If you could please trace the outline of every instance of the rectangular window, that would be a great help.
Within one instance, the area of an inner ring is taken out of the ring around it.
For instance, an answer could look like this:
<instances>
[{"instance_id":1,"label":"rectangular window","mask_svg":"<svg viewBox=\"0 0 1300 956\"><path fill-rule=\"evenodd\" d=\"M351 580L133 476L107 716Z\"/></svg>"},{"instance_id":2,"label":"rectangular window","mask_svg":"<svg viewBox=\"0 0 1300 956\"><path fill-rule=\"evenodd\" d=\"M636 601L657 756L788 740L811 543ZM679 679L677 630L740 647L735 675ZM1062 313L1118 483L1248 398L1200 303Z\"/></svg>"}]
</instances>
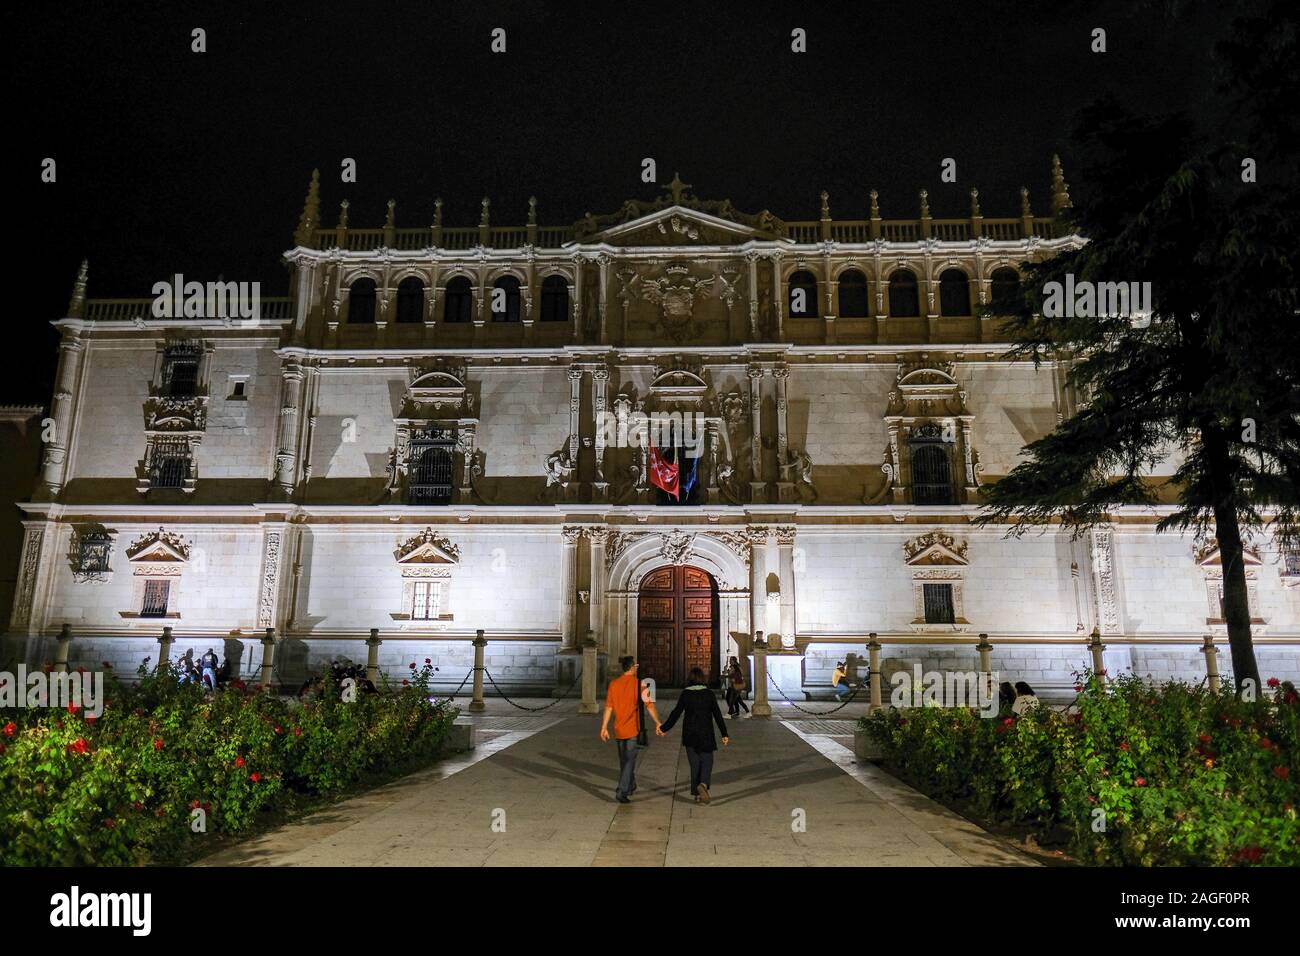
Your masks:
<instances>
[{"instance_id":1,"label":"rectangular window","mask_svg":"<svg viewBox=\"0 0 1300 956\"><path fill-rule=\"evenodd\" d=\"M416 620L437 620L440 614L441 592L441 582L429 581L415 581L414 586L414 598L412 618Z\"/></svg>"},{"instance_id":2,"label":"rectangular window","mask_svg":"<svg viewBox=\"0 0 1300 956\"><path fill-rule=\"evenodd\" d=\"M409 445L407 503L413 505L442 505L451 503L454 459L455 432L443 429L431 428L413 434Z\"/></svg>"},{"instance_id":3,"label":"rectangular window","mask_svg":"<svg viewBox=\"0 0 1300 956\"><path fill-rule=\"evenodd\" d=\"M1300 543L1295 543L1288 545L1284 545L1282 549L1283 563L1283 573L1288 576L1300 576Z\"/></svg>"},{"instance_id":4,"label":"rectangular window","mask_svg":"<svg viewBox=\"0 0 1300 956\"><path fill-rule=\"evenodd\" d=\"M169 397L192 397L198 394L198 377L199 363L202 353L200 348L187 345L168 348L164 354L162 374L162 394Z\"/></svg>"},{"instance_id":5,"label":"rectangular window","mask_svg":"<svg viewBox=\"0 0 1300 956\"><path fill-rule=\"evenodd\" d=\"M955 624L955 617L951 584L936 584L924 583L923 588L925 622L933 624Z\"/></svg>"},{"instance_id":6,"label":"rectangular window","mask_svg":"<svg viewBox=\"0 0 1300 956\"><path fill-rule=\"evenodd\" d=\"M157 580L151 579L145 581L144 597L140 617L164 617L167 612L169 596L170 581L166 579Z\"/></svg>"},{"instance_id":7,"label":"rectangular window","mask_svg":"<svg viewBox=\"0 0 1300 956\"><path fill-rule=\"evenodd\" d=\"M150 476L150 487L155 488L183 488L190 471L190 450L188 442L170 442L159 442L155 445Z\"/></svg>"}]
</instances>

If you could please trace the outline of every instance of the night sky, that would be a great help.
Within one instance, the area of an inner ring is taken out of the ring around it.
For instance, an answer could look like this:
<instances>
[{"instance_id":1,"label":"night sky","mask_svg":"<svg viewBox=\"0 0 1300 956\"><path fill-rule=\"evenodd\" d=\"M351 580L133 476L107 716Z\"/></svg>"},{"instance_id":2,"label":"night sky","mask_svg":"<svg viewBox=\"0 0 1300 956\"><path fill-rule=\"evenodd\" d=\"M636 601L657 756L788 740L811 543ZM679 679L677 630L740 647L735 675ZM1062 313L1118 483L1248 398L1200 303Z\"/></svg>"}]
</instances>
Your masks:
<instances>
[{"instance_id":1,"label":"night sky","mask_svg":"<svg viewBox=\"0 0 1300 956\"><path fill-rule=\"evenodd\" d=\"M764 2L511 4L479 1L447 3L27 3L7 12L10 62L10 253L26 267L9 276L11 339L0 402L49 404L57 340L48 322L63 315L79 260L90 258L90 297L147 296L153 283L178 271L193 279L261 280L265 295L286 294L288 277L278 257L290 244L312 168L321 168L323 223L333 226L340 199L349 198L353 227L382 226L386 199L396 199L398 227L429 225L435 196L444 198L444 225L476 226L480 198L491 196L494 225L523 225L528 195L537 195L541 224L565 224L659 192L639 180L641 158L655 157L661 184L678 171L702 199L730 199L744 212L767 208L784 219L816 219L823 188L837 218L865 218L873 186L885 218L915 216L918 189L928 188L933 215L966 215L968 188L978 186L985 216L1018 215L1018 188L1028 185L1036 214L1047 214L1050 156L1060 151L1070 179L1070 127L1075 112L1107 91L1142 111L1203 108L1213 86L1207 59L1227 4L1183 4L1171 15L1161 3L879 2L809 5ZM1090 53L1090 30L1107 28L1108 53ZM338 181L343 157L358 160L358 183ZM807 29L809 52L790 53L792 28ZM957 184L938 180L943 157L957 159ZM508 53L490 53L490 31L506 28ZM57 159L58 183L40 183L41 160ZM207 53L190 52L192 28L207 29Z\"/></svg>"}]
</instances>

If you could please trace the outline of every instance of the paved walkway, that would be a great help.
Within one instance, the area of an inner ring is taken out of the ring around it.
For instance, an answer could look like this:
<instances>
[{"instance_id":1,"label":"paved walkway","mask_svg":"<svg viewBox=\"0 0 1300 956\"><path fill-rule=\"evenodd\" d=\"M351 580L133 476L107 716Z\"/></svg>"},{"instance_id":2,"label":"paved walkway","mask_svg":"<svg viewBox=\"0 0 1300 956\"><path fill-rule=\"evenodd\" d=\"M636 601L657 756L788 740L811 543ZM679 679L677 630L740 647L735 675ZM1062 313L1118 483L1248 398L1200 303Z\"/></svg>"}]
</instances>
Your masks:
<instances>
[{"instance_id":1,"label":"paved walkway","mask_svg":"<svg viewBox=\"0 0 1300 956\"><path fill-rule=\"evenodd\" d=\"M576 705L568 700L534 716L509 710L502 701L490 701L488 714L472 718L479 728L478 748L204 860L202 865L584 865L689 866L693 865L894 866L1033 865L1028 857L852 755L852 724L840 710L831 718L813 718L783 706L773 718L731 722L732 745L716 755L711 805L696 805L688 794L689 770L677 727L666 738L654 738L638 762L638 789L630 805L618 805L612 797L618 762L614 747L597 739L598 718L576 715ZM672 702L662 701L662 717Z\"/></svg>"}]
</instances>

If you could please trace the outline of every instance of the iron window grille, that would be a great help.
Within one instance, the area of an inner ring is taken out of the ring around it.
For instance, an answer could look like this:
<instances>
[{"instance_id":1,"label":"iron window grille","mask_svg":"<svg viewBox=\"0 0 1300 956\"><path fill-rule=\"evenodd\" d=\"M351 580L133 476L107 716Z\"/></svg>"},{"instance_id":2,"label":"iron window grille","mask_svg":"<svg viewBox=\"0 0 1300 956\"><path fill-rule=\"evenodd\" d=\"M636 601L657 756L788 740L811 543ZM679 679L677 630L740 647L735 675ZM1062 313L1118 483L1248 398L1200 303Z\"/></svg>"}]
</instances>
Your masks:
<instances>
[{"instance_id":1,"label":"iron window grille","mask_svg":"<svg viewBox=\"0 0 1300 956\"><path fill-rule=\"evenodd\" d=\"M447 429L427 429L414 434L410 440L407 469L407 503L413 505L443 505L451 503L455 440L454 432Z\"/></svg>"},{"instance_id":2,"label":"iron window grille","mask_svg":"<svg viewBox=\"0 0 1300 956\"><path fill-rule=\"evenodd\" d=\"M150 579L145 581L143 605L140 613L141 617L157 618L166 616L168 606L170 586L170 581L166 579Z\"/></svg>"},{"instance_id":3,"label":"iron window grille","mask_svg":"<svg viewBox=\"0 0 1300 956\"><path fill-rule=\"evenodd\" d=\"M945 583L940 584L926 583L922 585L925 622L931 624L955 624L955 619L953 596L953 585Z\"/></svg>"}]
</instances>

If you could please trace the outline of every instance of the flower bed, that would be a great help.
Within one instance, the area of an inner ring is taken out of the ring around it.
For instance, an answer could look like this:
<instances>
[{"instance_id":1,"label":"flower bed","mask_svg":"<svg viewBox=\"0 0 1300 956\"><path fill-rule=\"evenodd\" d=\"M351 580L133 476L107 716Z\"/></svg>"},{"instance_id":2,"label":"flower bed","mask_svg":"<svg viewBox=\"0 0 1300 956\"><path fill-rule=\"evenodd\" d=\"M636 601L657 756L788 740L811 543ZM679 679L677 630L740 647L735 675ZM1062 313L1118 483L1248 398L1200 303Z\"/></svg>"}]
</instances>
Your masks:
<instances>
[{"instance_id":1,"label":"flower bed","mask_svg":"<svg viewBox=\"0 0 1300 956\"><path fill-rule=\"evenodd\" d=\"M1130 674L1103 687L1089 676L1068 713L1040 707L1021 717L982 718L972 710L932 708L879 711L859 724L882 748L885 764L938 800L961 803L985 821L1015 825L1062 838L1077 861L1105 865L1300 865L1297 778L1300 773L1300 703L1293 688L1271 681L1269 699L1248 703L1236 699L1229 687L1220 693L1176 683L1156 687Z\"/></svg>"},{"instance_id":2,"label":"flower bed","mask_svg":"<svg viewBox=\"0 0 1300 956\"><path fill-rule=\"evenodd\" d=\"M0 715L0 861L8 865L117 865L179 861L197 854L196 831L212 835L246 834L265 815L355 786L367 775L388 773L430 759L439 753L458 710L448 701L430 702L428 684L433 668L427 664L402 685L344 703L337 689L329 688L317 700L288 700L236 684L215 693L178 683L173 675L143 675L133 687L111 681L104 712L97 720L78 711L18 710Z\"/></svg>"}]
</instances>

